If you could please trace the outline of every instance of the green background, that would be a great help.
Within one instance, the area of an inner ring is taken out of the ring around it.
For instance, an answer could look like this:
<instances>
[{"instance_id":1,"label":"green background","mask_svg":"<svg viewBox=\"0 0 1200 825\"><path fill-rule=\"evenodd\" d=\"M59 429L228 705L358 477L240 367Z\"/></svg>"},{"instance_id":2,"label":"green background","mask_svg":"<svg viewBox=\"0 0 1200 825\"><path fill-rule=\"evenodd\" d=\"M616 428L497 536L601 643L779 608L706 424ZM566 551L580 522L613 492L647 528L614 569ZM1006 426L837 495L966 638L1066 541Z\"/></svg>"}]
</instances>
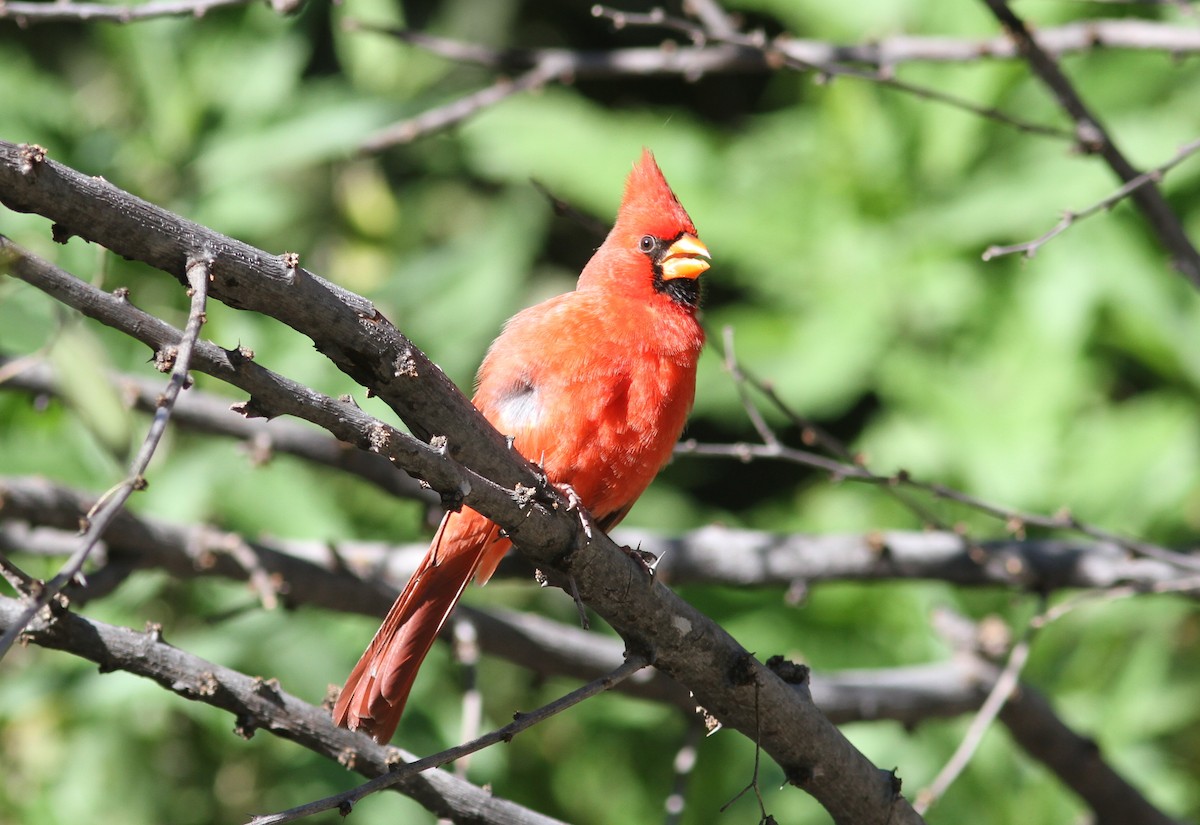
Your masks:
<instances>
[{"instance_id":1,"label":"green background","mask_svg":"<svg viewBox=\"0 0 1200 825\"><path fill-rule=\"evenodd\" d=\"M1112 173L1062 140L1033 136L964 111L850 78L822 84L802 73L593 80L516 96L452 129L365 157L355 147L376 130L493 82L493 72L451 63L376 34L342 30L346 19L402 24L485 45L604 49L660 43L662 30L613 30L579 2L412 3L351 0L282 18L263 6L130 24L0 25L0 139L43 144L52 158L270 252L298 251L304 266L371 299L463 388L505 317L570 285L600 237L552 210L530 179L607 225L641 147L650 146L713 254L704 321L716 341L732 326L739 359L793 407L841 437L883 474L902 469L1008 506L1051 514L1061 508L1112 531L1186 548L1200 528L1200 301L1128 203L1079 223L1030 259L980 260L986 246L1031 239L1117 188ZM33 648L13 651L0 666L0 820L13 822L230 823L341 790L356 780L341 768L265 733L243 742L225 713L173 697L149 682ZM1173 815L1200 817L1200 614L1186 597L1158 596L1083 606L1038 634L1025 677L1134 784ZM119 480L147 425L95 377L102 368L154 376L144 348L94 324L76 321L30 287L0 279L0 349L14 355L43 347L74 389L73 400L36 411L19 393L0 393L0 473L44 475L98 493ZM234 443L173 431L131 507L167 519L292 538L418 540L428 535L422 507L284 456L255 468ZM672 709L605 695L471 761L469 777L504 796L578 823L658 821L690 722ZM779 652L823 670L933 662L951 655L929 622L935 608L1000 617L1019 630L1040 605L1032 594L911 583L818 585L795 607L777 589L683 588L683 594L763 657ZM142 573L86 614L135 627L157 620L171 643L244 672L278 677L284 688L314 703L345 676L374 628L371 620L308 609L263 611L243 586ZM627 523L670 532L717 522L772 531L851 532L922 526L885 494L791 465L679 458L650 490ZM1063 65L1136 165L1156 166L1200 132L1200 71L1194 58L1102 50L1066 59ZM1037 824L1078 821L1083 805L996 728L928 821ZM983 38L999 31L981 3L890 3L740 2L752 26L846 44L900 32ZM175 280L82 243L52 244L46 220L0 210L0 232L105 288L127 285L136 305L181 325L188 303ZM247 344L264 365L389 417L295 334L277 323L212 304L205 336L226 347ZM1069 125L1021 62L901 65L899 76L1036 122ZM847 734L880 767L898 766L907 793L928 784L964 734L964 719L905 728L889 723L847 725ZM419 680L397 743L423 754L457 741L459 673L439 647ZM751 779L753 743L726 731L702 741L684 822L707 823ZM714 348L703 356L690 438L728 442L756 437ZM480 672L489 727L570 688L569 683L534 684L516 667L486 658ZM526 607L572 622L574 607L561 595L507 580L467 594L472 603ZM826 814L767 761L760 784L778 822L828 822ZM1200 239L1200 160L1172 170L1163 188L1194 239ZM386 793L356 808L356 821L433 821L412 802ZM1062 3L1021 5L1042 27L1123 8ZM982 538L1004 535L1004 523L934 500L937 516ZM758 819L750 794L723 815L731 823ZM788 443L799 444L798 429L770 410L767 418ZM1143 8L1136 14L1174 20L1179 12ZM22 560L34 573L51 574L52 563Z\"/></svg>"}]
</instances>

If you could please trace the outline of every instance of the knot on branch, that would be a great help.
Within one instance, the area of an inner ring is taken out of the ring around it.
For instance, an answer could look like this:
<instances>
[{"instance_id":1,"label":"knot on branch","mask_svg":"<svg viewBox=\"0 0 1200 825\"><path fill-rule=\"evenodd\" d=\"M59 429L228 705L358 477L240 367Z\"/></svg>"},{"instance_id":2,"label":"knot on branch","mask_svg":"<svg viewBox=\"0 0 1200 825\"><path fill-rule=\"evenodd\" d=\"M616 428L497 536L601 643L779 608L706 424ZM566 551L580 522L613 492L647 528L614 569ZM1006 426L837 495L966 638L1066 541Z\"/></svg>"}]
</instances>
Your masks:
<instances>
[{"instance_id":1,"label":"knot on branch","mask_svg":"<svg viewBox=\"0 0 1200 825\"><path fill-rule=\"evenodd\" d=\"M252 738L257 731L258 725L252 717L244 714L238 714L236 718L235 725L233 731L238 737L248 740Z\"/></svg>"},{"instance_id":2,"label":"knot on branch","mask_svg":"<svg viewBox=\"0 0 1200 825\"><path fill-rule=\"evenodd\" d=\"M743 651L732 663L727 672L727 676L731 684L735 686L746 686L756 683L755 662L753 654Z\"/></svg>"},{"instance_id":3,"label":"knot on branch","mask_svg":"<svg viewBox=\"0 0 1200 825\"><path fill-rule=\"evenodd\" d=\"M46 160L47 152L45 148L37 144L20 144L18 148L19 162L18 166L19 172L23 175L35 174Z\"/></svg>"},{"instance_id":4,"label":"knot on branch","mask_svg":"<svg viewBox=\"0 0 1200 825\"><path fill-rule=\"evenodd\" d=\"M765 667L789 685L808 685L810 681L811 671L807 665L792 662L781 655L775 655L766 660Z\"/></svg>"},{"instance_id":5,"label":"knot on branch","mask_svg":"<svg viewBox=\"0 0 1200 825\"><path fill-rule=\"evenodd\" d=\"M281 687L277 679L273 677L268 679L258 676L252 678L251 687L254 693L267 698L275 700L279 700Z\"/></svg>"}]
</instances>

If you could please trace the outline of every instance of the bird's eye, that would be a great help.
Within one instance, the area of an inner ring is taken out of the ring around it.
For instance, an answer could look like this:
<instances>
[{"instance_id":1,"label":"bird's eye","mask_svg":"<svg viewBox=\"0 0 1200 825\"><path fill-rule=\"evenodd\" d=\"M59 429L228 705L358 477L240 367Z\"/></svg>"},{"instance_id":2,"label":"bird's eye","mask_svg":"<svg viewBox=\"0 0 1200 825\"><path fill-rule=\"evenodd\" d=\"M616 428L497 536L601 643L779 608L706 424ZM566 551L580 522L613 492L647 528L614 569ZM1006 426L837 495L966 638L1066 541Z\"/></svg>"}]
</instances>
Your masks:
<instances>
[{"instance_id":1,"label":"bird's eye","mask_svg":"<svg viewBox=\"0 0 1200 825\"><path fill-rule=\"evenodd\" d=\"M648 253L652 251L656 245L656 241L654 237L649 235L644 235L639 242L639 247L641 251Z\"/></svg>"}]
</instances>

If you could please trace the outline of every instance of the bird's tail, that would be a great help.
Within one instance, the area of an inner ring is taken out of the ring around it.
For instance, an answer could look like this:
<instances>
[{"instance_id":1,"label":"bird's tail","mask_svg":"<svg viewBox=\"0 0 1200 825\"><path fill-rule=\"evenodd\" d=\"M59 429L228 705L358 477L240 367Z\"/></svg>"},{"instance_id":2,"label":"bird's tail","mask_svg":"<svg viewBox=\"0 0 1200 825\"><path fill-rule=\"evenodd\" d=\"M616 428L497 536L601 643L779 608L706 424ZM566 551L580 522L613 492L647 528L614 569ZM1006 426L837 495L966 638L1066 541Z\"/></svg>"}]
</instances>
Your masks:
<instances>
[{"instance_id":1,"label":"bird's tail","mask_svg":"<svg viewBox=\"0 0 1200 825\"><path fill-rule=\"evenodd\" d=\"M475 511L465 508L460 512L446 514L425 557L391 608L383 623L348 678L335 705L333 716L335 724L354 730L362 729L380 743L387 743L394 734L420 666L467 585L487 555L486 571L489 575L509 543L497 539L498 527Z\"/></svg>"}]
</instances>

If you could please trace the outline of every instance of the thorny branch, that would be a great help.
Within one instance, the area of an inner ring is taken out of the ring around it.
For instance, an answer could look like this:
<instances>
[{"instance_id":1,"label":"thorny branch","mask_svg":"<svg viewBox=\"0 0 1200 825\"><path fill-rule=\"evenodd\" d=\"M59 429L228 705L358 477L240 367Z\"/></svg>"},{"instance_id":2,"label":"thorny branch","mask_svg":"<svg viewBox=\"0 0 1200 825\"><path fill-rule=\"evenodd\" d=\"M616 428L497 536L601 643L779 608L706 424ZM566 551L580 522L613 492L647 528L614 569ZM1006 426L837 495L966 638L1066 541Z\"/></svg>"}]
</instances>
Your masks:
<instances>
[{"instance_id":1,"label":"thorny branch","mask_svg":"<svg viewBox=\"0 0 1200 825\"><path fill-rule=\"evenodd\" d=\"M285 454L359 478L398 498L416 498L431 504L437 503L437 496L381 455L364 451L317 428L288 418L265 419L247 418L232 398L193 388L176 400L171 426L195 432L221 436L244 442L248 460L255 465L265 464L278 454ZM69 403L51 366L44 358L13 358L0 351L0 391L20 391L42 399L57 398ZM130 406L144 413L155 410L160 387L153 381L133 375L112 373L108 378L117 394Z\"/></svg>"},{"instance_id":2,"label":"thorny branch","mask_svg":"<svg viewBox=\"0 0 1200 825\"><path fill-rule=\"evenodd\" d=\"M792 589L826 581L937 580L964 586L1002 586L1041 594L1071 588L1125 595L1186 591L1195 586L1196 576L1155 560L1132 558L1118 545L1054 539L1003 539L970 543L952 532L887 531L865 534L777 534L713 525L673 536L629 528L614 530L613 540L660 557L655 575L666 584L709 584ZM229 551L242 546L253 555L252 567L267 571L287 605L306 604L375 616L386 610L391 596L365 583L383 581L396 588L408 579L427 548L419 544L397 546L379 542L326 542L243 537L208 525L180 526L122 511L105 535L105 563L90 574L87 588L72 587L72 600L94 598L105 571L116 566L126 574L140 568L162 568L177 577L212 576L247 579L246 559ZM0 476L0 549L52 555L68 552L72 529L92 505L94 497L40 479ZM496 576L529 576L529 567L514 556L502 565ZM337 587L316 569L338 577Z\"/></svg>"},{"instance_id":3,"label":"thorny branch","mask_svg":"<svg viewBox=\"0 0 1200 825\"><path fill-rule=\"evenodd\" d=\"M1022 19L1016 15L1005 0L983 0L1002 25L1034 73L1053 94L1059 105L1074 123L1077 143L1083 151L1098 154L1122 181L1130 185L1143 176L1124 155L1098 117L1083 100L1051 54L1043 48ZM1188 237L1179 219L1163 196L1154 179L1149 179L1129 190L1129 196L1144 216L1165 250L1171 255L1173 266L1194 285L1200 288L1200 253Z\"/></svg>"},{"instance_id":4,"label":"thorny branch","mask_svg":"<svg viewBox=\"0 0 1200 825\"><path fill-rule=\"evenodd\" d=\"M186 328L177 339L178 344L166 351L166 358L160 364L160 368L172 372L167 388L157 402L153 419L142 445L132 462L129 475L105 495L87 515L84 521L85 528L77 549L55 577L28 595L29 603L21 620L8 629L0 638L0 659L4 656L23 629L43 607L49 604L68 583L79 576L88 556L132 493L146 487L145 472L164 434L174 406L180 392L190 380L188 374L192 352L204 322L209 280L212 260L205 251L193 251L188 257L186 272L191 305ZM0 273L19 265L18 256L10 249L0 246Z\"/></svg>"},{"instance_id":5,"label":"thorny branch","mask_svg":"<svg viewBox=\"0 0 1200 825\"><path fill-rule=\"evenodd\" d=\"M415 760L415 756L394 747L379 745L365 735L334 726L328 710L302 701L283 690L276 680L247 676L164 643L160 627L150 625L144 633L59 611L48 620L39 619L24 631L23 638L42 647L65 651L97 663L103 671L119 670L148 678L181 697L227 711L235 716L235 732L247 739L260 729L294 742L369 778L387 774L397 762ZM439 770L405 777L397 783L402 791L436 814L474 825L562 825L557 821L494 795L491 790L480 788ZM0 596L0 629L14 628L22 610L19 601Z\"/></svg>"},{"instance_id":6,"label":"thorny branch","mask_svg":"<svg viewBox=\"0 0 1200 825\"><path fill-rule=\"evenodd\" d=\"M313 339L318 349L354 379L369 387L422 437L446 436L434 447L392 432L386 441L355 438L365 448L380 451L402 442L411 458L423 455L424 448L479 480L468 488L448 481L444 464L427 480L443 493L460 493L470 505L502 526L533 564L567 573L577 583L580 596L636 649L654 649L657 666L690 689L713 717L748 736L759 730L759 721L749 710L753 690L762 692L762 747L795 783L814 796L838 822L901 823L921 821L902 796L897 795L889 774L876 768L803 696L762 665L721 628L662 585L644 577L631 560L602 533L583 543L578 518L566 509L558 493L525 462L431 362L364 298L339 289L300 267L294 256L276 257L220 235L49 160L27 148L0 142L0 199L11 208L39 213L55 222L60 239L76 234L180 277L183 246L205 238L215 254L210 294L232 306L267 313ZM70 279L49 291L60 299L75 296L81 304L119 322L122 313ZM24 253L25 269L52 280L61 278L43 263ZM508 493L517 484L543 492L537 501L523 504ZM244 379L225 354L222 377ZM380 433L382 425L374 421L369 432ZM161 333L156 318L146 321ZM341 418L330 424L344 429ZM614 591L613 582L628 583Z\"/></svg>"},{"instance_id":7,"label":"thorny branch","mask_svg":"<svg viewBox=\"0 0 1200 825\"><path fill-rule=\"evenodd\" d=\"M531 712L514 714L514 721L505 726L465 743L408 763L353 789L274 814L254 817L249 825L281 825L328 810L337 809L346 815L358 801L369 795L396 785L412 776L460 759L496 744L510 741L519 733L585 700L612 689L647 666L649 662L635 654L626 659L619 667L560 698Z\"/></svg>"}]
</instances>

